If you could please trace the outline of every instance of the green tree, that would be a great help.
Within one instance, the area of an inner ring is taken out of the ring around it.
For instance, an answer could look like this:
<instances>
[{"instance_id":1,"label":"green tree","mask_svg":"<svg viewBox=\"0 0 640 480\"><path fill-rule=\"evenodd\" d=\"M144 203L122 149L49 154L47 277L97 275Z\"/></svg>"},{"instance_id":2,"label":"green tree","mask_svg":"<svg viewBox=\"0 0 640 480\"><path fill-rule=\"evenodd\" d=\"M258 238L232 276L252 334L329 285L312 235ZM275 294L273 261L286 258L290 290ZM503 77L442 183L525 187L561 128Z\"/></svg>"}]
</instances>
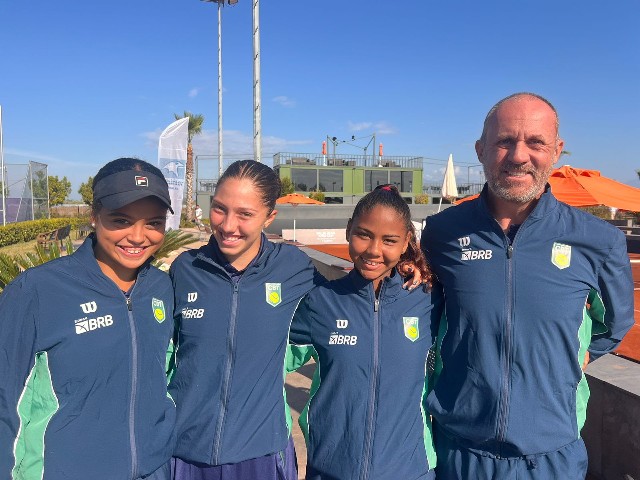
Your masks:
<instances>
[{"instance_id":1,"label":"green tree","mask_svg":"<svg viewBox=\"0 0 640 480\"><path fill-rule=\"evenodd\" d=\"M48 182L49 202L50 206L62 205L71 192L71 183L65 175L61 180L56 176L48 176Z\"/></svg>"},{"instance_id":2,"label":"green tree","mask_svg":"<svg viewBox=\"0 0 640 480\"><path fill-rule=\"evenodd\" d=\"M202 133L202 127L204 120L204 116L200 114L194 114L185 110L183 114L184 115L174 114L176 120L189 117L188 130L187 161L185 171L186 195L187 196L186 215L189 220L194 220L194 203L193 196L194 174L193 149L192 142L193 137Z\"/></svg>"},{"instance_id":3,"label":"green tree","mask_svg":"<svg viewBox=\"0 0 640 480\"><path fill-rule=\"evenodd\" d=\"M289 177L285 177L281 178L281 196L296 192L295 191L295 188L292 181Z\"/></svg>"},{"instance_id":4,"label":"green tree","mask_svg":"<svg viewBox=\"0 0 640 480\"><path fill-rule=\"evenodd\" d=\"M429 197L427 194L419 194L417 195L416 195L414 200L415 202L415 204L430 204Z\"/></svg>"},{"instance_id":5,"label":"green tree","mask_svg":"<svg viewBox=\"0 0 640 480\"><path fill-rule=\"evenodd\" d=\"M324 202L325 198L325 193L320 190L314 190L309 193L309 198L322 202Z\"/></svg>"},{"instance_id":6,"label":"green tree","mask_svg":"<svg viewBox=\"0 0 640 480\"><path fill-rule=\"evenodd\" d=\"M93 202L93 191L92 187L93 181L93 176L89 176L89 177L86 183L81 183L80 187L78 190L78 192L81 196L82 201L87 205L91 206Z\"/></svg>"},{"instance_id":7,"label":"green tree","mask_svg":"<svg viewBox=\"0 0 640 480\"><path fill-rule=\"evenodd\" d=\"M32 181L32 194L35 199L42 199L46 200L47 194L47 181L46 170L38 170L33 172Z\"/></svg>"}]
</instances>

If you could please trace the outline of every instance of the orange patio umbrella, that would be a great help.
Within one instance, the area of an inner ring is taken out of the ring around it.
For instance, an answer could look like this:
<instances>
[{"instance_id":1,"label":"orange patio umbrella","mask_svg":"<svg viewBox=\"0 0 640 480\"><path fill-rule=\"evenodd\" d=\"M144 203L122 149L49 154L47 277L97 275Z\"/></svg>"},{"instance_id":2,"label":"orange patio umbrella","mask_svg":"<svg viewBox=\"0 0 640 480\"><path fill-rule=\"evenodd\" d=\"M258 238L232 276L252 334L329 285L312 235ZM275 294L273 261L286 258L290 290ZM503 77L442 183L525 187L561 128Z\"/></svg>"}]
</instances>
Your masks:
<instances>
[{"instance_id":1,"label":"orange patio umbrella","mask_svg":"<svg viewBox=\"0 0 640 480\"><path fill-rule=\"evenodd\" d=\"M549 179L553 194L559 200L573 206L593 206L602 205L635 212L640 211L640 189L630 186L602 176L599 171L574 168L567 165L553 170ZM479 195L475 195L459 200L456 204L475 198Z\"/></svg>"},{"instance_id":2,"label":"orange patio umbrella","mask_svg":"<svg viewBox=\"0 0 640 480\"><path fill-rule=\"evenodd\" d=\"M324 202L319 201L298 193L290 193L278 198L276 201L276 204L287 204L296 205L303 204L324 205Z\"/></svg>"},{"instance_id":3,"label":"orange patio umbrella","mask_svg":"<svg viewBox=\"0 0 640 480\"><path fill-rule=\"evenodd\" d=\"M278 198L276 201L276 204L289 204L295 207L302 204L307 205L324 205L324 202L319 201L298 193L290 193ZM294 209L293 230L293 241L296 242L296 222L295 211Z\"/></svg>"}]
</instances>

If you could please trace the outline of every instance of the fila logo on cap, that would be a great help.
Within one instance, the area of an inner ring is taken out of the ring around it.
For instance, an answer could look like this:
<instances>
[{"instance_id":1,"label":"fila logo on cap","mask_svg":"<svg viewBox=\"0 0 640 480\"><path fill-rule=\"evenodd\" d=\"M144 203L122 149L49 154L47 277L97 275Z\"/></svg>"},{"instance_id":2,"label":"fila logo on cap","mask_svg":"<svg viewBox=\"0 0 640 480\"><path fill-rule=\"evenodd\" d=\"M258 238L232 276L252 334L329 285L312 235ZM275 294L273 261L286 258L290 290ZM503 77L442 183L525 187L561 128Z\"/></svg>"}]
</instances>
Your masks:
<instances>
[{"instance_id":1,"label":"fila logo on cap","mask_svg":"<svg viewBox=\"0 0 640 480\"><path fill-rule=\"evenodd\" d=\"M135 180L136 186L144 187L148 187L148 178L144 176L135 176Z\"/></svg>"}]
</instances>

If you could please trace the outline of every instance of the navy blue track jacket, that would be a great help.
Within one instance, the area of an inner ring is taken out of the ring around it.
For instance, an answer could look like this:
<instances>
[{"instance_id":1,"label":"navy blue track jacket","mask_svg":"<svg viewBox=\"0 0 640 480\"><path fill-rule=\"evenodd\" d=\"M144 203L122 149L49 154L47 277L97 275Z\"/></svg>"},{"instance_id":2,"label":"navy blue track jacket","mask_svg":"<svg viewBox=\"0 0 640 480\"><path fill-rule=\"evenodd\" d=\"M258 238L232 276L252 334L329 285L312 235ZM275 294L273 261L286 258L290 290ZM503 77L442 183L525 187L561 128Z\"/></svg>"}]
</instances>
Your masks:
<instances>
[{"instance_id":1,"label":"navy blue track jacket","mask_svg":"<svg viewBox=\"0 0 640 480\"><path fill-rule=\"evenodd\" d=\"M76 252L23 272L0 294L0 478L26 480L122 480L138 478L152 473L172 458L175 405L167 395L166 355L173 331L173 292L168 275L146 264L141 269L128 301L116 284L102 273L93 254L93 235L89 237Z\"/></svg>"},{"instance_id":2,"label":"navy blue track jacket","mask_svg":"<svg viewBox=\"0 0 640 480\"><path fill-rule=\"evenodd\" d=\"M291 326L290 341L296 344L313 346L318 364L311 390L311 398L300 418L308 446L307 479L397 479L408 480L432 478L435 459L431 437L430 419L423 407L427 376L427 355L437 331L442 299L439 289L427 294L421 288L410 291L402 289L403 280L397 272L383 280L378 299L374 298L373 283L363 278L356 269L346 276L311 290L299 306Z\"/></svg>"},{"instance_id":3,"label":"navy blue track jacket","mask_svg":"<svg viewBox=\"0 0 640 480\"><path fill-rule=\"evenodd\" d=\"M488 210L486 186L480 197L427 218L421 242L426 254L444 288L446 302L446 320L439 336L441 362L437 383L428 398L429 411L446 432L464 446L504 457L530 455L555 451L577 439L584 423L589 390L581 367L588 348L592 359L613 350L633 324L633 284L624 235L618 229L595 217L558 201L548 187L531 213L519 228L511 244Z\"/></svg>"},{"instance_id":4,"label":"navy blue track jacket","mask_svg":"<svg viewBox=\"0 0 640 480\"><path fill-rule=\"evenodd\" d=\"M261 252L241 275L232 279L223 266L214 261L215 240L212 236L209 245L182 254L173 262L170 272L174 284L176 299L175 319L178 329L176 367L169 388L178 410L177 428L178 440L175 456L187 461L215 465L235 463L285 450L289 435L285 413L284 380L283 373L289 326L300 299L322 278L317 276L309 257L294 246L269 242L263 234Z\"/></svg>"}]
</instances>

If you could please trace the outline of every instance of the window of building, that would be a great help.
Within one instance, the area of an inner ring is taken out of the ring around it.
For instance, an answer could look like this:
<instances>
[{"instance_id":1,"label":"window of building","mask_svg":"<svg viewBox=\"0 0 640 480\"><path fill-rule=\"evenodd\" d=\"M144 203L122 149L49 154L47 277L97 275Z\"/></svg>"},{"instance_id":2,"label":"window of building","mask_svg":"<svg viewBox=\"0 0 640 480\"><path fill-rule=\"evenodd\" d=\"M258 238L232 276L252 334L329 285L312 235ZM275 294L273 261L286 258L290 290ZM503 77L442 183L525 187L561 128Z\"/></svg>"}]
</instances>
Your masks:
<instances>
[{"instance_id":1,"label":"window of building","mask_svg":"<svg viewBox=\"0 0 640 480\"><path fill-rule=\"evenodd\" d=\"M291 173L292 181L294 185L296 191L311 191L317 189L317 179L318 169L312 169L292 168Z\"/></svg>"},{"instance_id":2,"label":"window of building","mask_svg":"<svg viewBox=\"0 0 640 480\"><path fill-rule=\"evenodd\" d=\"M379 170L365 170L365 191L367 192L371 191L379 185L389 184L389 171L385 169L386 170L377 169Z\"/></svg>"},{"instance_id":3,"label":"window of building","mask_svg":"<svg viewBox=\"0 0 640 480\"><path fill-rule=\"evenodd\" d=\"M410 171L390 171L390 183L394 185L401 192L411 192L412 190L413 173Z\"/></svg>"},{"instance_id":4,"label":"window of building","mask_svg":"<svg viewBox=\"0 0 640 480\"><path fill-rule=\"evenodd\" d=\"M321 191L328 192L343 192L343 174L342 170L327 169L319 170L319 187Z\"/></svg>"}]
</instances>

